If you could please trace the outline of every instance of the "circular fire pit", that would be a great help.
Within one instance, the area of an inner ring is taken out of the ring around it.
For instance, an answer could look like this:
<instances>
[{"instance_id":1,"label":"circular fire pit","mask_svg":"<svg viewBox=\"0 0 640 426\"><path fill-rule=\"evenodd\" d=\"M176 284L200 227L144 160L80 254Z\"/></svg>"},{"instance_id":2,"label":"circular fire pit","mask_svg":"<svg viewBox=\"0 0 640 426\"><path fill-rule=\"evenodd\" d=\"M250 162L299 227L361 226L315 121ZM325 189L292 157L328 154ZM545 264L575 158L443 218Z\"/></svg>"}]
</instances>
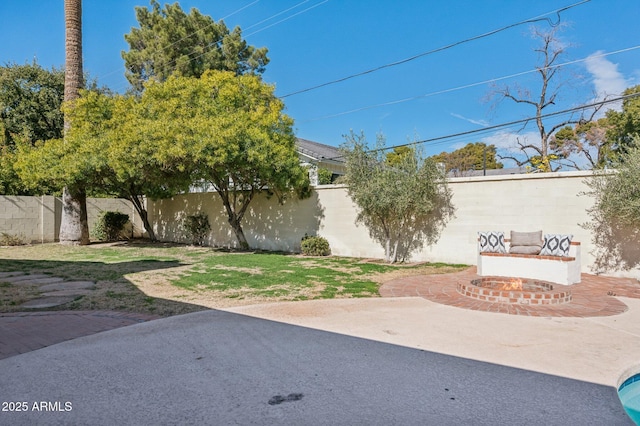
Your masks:
<instances>
[{"instance_id":1,"label":"circular fire pit","mask_svg":"<svg viewBox=\"0 0 640 426\"><path fill-rule=\"evenodd\" d=\"M561 304L570 302L572 298L570 290L566 289L556 290L553 284L542 281L515 278L497 277L483 277L473 280L469 284L461 283L457 284L457 292L465 296L484 301L491 302L528 305Z\"/></svg>"}]
</instances>

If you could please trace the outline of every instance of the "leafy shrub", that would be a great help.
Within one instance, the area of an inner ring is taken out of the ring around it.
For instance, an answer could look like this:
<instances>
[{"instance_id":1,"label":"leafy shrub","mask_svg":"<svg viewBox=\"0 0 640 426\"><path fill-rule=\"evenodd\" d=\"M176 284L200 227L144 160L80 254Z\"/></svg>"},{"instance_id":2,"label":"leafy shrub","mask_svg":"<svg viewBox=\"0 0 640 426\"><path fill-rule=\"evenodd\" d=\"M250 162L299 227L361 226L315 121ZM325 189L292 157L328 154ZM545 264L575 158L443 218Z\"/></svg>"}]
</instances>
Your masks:
<instances>
[{"instance_id":1,"label":"leafy shrub","mask_svg":"<svg viewBox=\"0 0 640 426\"><path fill-rule=\"evenodd\" d=\"M24 241L24 236L13 235L3 232L1 233L0 234L0 246L15 246L27 244Z\"/></svg>"},{"instance_id":2,"label":"leafy shrub","mask_svg":"<svg viewBox=\"0 0 640 426\"><path fill-rule=\"evenodd\" d=\"M121 239L126 225L129 221L129 215L115 211L105 211L100 216L93 230L92 235L94 238L100 241L115 241Z\"/></svg>"},{"instance_id":3,"label":"leafy shrub","mask_svg":"<svg viewBox=\"0 0 640 426\"><path fill-rule=\"evenodd\" d=\"M305 234L301 242L301 250L304 255L309 256L326 256L331 253L329 243L325 238L318 236L309 236Z\"/></svg>"},{"instance_id":4,"label":"leafy shrub","mask_svg":"<svg viewBox=\"0 0 640 426\"><path fill-rule=\"evenodd\" d=\"M183 227L185 232L188 239L190 239L193 245L203 245L204 240L211 228L206 214L200 213L201 214L187 216L183 222Z\"/></svg>"},{"instance_id":5,"label":"leafy shrub","mask_svg":"<svg viewBox=\"0 0 640 426\"><path fill-rule=\"evenodd\" d=\"M319 185L327 185L332 183L332 180L333 174L330 170L323 168L318 168L317 170L318 182Z\"/></svg>"}]
</instances>

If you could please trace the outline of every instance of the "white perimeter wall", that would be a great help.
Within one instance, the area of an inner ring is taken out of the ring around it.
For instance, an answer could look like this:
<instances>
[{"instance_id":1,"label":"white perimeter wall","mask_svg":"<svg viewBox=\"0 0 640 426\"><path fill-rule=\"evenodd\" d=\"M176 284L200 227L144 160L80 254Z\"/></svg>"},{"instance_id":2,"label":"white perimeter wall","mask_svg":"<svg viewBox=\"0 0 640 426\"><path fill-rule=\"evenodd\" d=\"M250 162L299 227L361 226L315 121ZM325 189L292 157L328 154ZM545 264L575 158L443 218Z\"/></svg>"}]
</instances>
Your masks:
<instances>
[{"instance_id":1,"label":"white perimeter wall","mask_svg":"<svg viewBox=\"0 0 640 426\"><path fill-rule=\"evenodd\" d=\"M0 231L13 236L19 236L27 242L52 242L58 240L62 208L62 203L59 197L49 196L34 197L28 196L0 196ZM129 201L124 199L88 198L87 203L89 230L92 230L100 213L104 211L118 211L129 215L134 231L134 236L142 236L142 222Z\"/></svg>"},{"instance_id":2,"label":"white perimeter wall","mask_svg":"<svg viewBox=\"0 0 640 426\"><path fill-rule=\"evenodd\" d=\"M436 261L476 265L476 244L478 231L504 231L507 236L510 231L534 231L541 230L545 233L574 234L574 241L582 242L582 272L591 272L589 266L593 263L591 234L579 225L590 220L586 210L593 205L593 199L578 194L588 189L584 182L591 172L564 172L558 173L481 177L453 178L450 182L456 209L455 218L449 222L437 243L413 254L412 261ZM300 240L304 233L321 235L329 240L333 255L345 256L383 258L383 248L369 237L368 230L355 222L357 210L342 186L319 186L310 199L286 202L282 207L275 198L270 199L260 196L252 202L243 222L245 234L251 247L269 250L296 251L300 250ZM171 199L149 202L149 215L160 240L187 242L179 224L185 216L203 212L208 214L212 229L208 244L216 246L237 247L235 237L228 223L224 209L216 193L185 194ZM640 277L640 270L633 270L615 275Z\"/></svg>"}]
</instances>

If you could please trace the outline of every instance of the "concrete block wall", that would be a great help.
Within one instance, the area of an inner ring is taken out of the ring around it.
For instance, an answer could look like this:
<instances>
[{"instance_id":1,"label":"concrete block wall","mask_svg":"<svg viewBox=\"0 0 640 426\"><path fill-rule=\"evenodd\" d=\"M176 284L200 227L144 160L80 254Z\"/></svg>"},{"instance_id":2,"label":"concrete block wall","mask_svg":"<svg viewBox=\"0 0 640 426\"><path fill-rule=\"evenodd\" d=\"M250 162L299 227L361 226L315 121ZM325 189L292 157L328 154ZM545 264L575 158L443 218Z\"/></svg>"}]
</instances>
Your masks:
<instances>
[{"instance_id":1,"label":"concrete block wall","mask_svg":"<svg viewBox=\"0 0 640 426\"><path fill-rule=\"evenodd\" d=\"M587 211L593 204L592 198L581 194L588 189L584 182L591 172L564 172L543 174L453 178L450 182L456 213L434 245L413 253L411 261L436 261L474 265L477 261L477 231L503 231L508 236L510 231L541 231L545 233L574 234L573 240L582 243L582 272L591 272L594 264L592 234L580 225L591 221ZM270 198L260 195L253 200L242 223L249 244L253 247L268 250L299 251L301 238L306 234L323 236L329 240L333 254L341 256L380 258L384 257L384 248L370 237L368 229L356 222L357 210L343 186L328 185L316 187L309 200L288 200L281 206L274 197ZM216 193L193 193L148 203L149 217L159 239L165 241L188 242L182 228L182 220L188 215L204 212L208 215L212 230L207 241L212 246L237 247L236 237L228 223L225 209ZM60 199L52 196L32 197L0 196L0 232L21 236L28 242L48 242L57 240L62 208ZM92 230L100 212L110 210L128 214L133 224L134 237L143 235L143 223L129 201L120 199L87 199L89 225ZM640 277L640 269L614 273L620 276Z\"/></svg>"},{"instance_id":2,"label":"concrete block wall","mask_svg":"<svg viewBox=\"0 0 640 426\"><path fill-rule=\"evenodd\" d=\"M574 240L582 243L582 269L586 273L594 260L590 253L593 249L591 233L579 225L590 221L587 209L593 205L593 199L580 194L588 189L584 181L592 173L588 172L564 172L558 173L464 178L453 178L450 183L453 193L453 202L456 208L456 216L445 228L438 243L421 254L428 260L438 257L446 263L464 259L464 263L469 263L476 255L477 231L503 231L508 239L510 231L543 231L543 233L572 234Z\"/></svg>"},{"instance_id":3,"label":"concrete block wall","mask_svg":"<svg viewBox=\"0 0 640 426\"><path fill-rule=\"evenodd\" d=\"M0 196L0 231L23 239L27 242L38 242L53 241L57 238L59 226L57 228L55 218L56 206L59 200L52 196L31 197L27 196Z\"/></svg>"},{"instance_id":4,"label":"concrete block wall","mask_svg":"<svg viewBox=\"0 0 640 426\"><path fill-rule=\"evenodd\" d=\"M475 265L477 261L477 231L503 231L508 236L510 231L541 231L545 233L574 234L573 240L582 243L582 272L592 272L594 246L591 233L579 225L590 221L587 209L593 205L593 199L580 194L588 189L584 182L591 172L562 172L558 173L454 178L450 180L456 216L446 226L436 244L413 253L413 261L436 261ZM253 201L243 221L243 228L250 245L261 249L291 251L299 250L301 237L305 234L319 234L329 240L333 254L341 256L384 258L384 248L371 238L367 229L356 222L357 210L343 186L328 185L316 187L312 199L295 201L291 200L280 206L276 200L260 196ZM217 194L213 193L183 195L170 199L149 203L150 219L160 240L186 242L179 223L186 215L204 212L208 214L212 229L208 244L218 246L237 247L235 237L226 219L226 214ZM640 277L640 269L615 273L621 276Z\"/></svg>"},{"instance_id":5,"label":"concrete block wall","mask_svg":"<svg viewBox=\"0 0 640 426\"><path fill-rule=\"evenodd\" d=\"M40 196L36 197L24 196L0 196L0 231L13 236L17 236L30 243L39 243L58 241L62 209L62 203L59 198L52 196ZM89 230L94 228L97 218L102 211L118 211L128 214L133 225L134 236L141 236L143 229L142 222L129 201L121 199L101 199L89 198L87 202Z\"/></svg>"},{"instance_id":6,"label":"concrete block wall","mask_svg":"<svg viewBox=\"0 0 640 426\"><path fill-rule=\"evenodd\" d=\"M250 246L266 250L283 251L299 251L301 238L306 234L316 235L320 226L324 209L319 202L319 191L315 191L310 198L303 200L290 200L280 205L275 197L270 198L259 194L251 203L242 222L244 232ZM148 202L149 219L159 240L189 243L181 224L186 216L202 213L207 214L212 229L205 243L213 246L234 248L238 246L236 237L227 220L227 213L218 195L214 192L185 194L169 199Z\"/></svg>"},{"instance_id":7,"label":"concrete block wall","mask_svg":"<svg viewBox=\"0 0 640 426\"><path fill-rule=\"evenodd\" d=\"M136 238L144 236L144 227L141 219L130 201L125 199L107 198L87 198L87 207L88 223L90 231L93 229L101 213L105 211L117 211L128 215L132 226L130 230L131 236Z\"/></svg>"}]
</instances>

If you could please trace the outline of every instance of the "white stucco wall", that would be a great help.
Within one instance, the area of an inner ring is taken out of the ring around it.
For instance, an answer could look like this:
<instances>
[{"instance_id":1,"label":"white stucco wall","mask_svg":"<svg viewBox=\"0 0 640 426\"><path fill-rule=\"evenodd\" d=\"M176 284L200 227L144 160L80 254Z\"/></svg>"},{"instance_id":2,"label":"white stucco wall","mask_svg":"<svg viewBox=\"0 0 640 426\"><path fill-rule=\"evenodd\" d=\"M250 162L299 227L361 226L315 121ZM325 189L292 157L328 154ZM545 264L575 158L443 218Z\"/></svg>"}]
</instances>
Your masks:
<instances>
[{"instance_id":1,"label":"white stucco wall","mask_svg":"<svg viewBox=\"0 0 640 426\"><path fill-rule=\"evenodd\" d=\"M587 211L593 204L592 198L580 194L588 189L584 182L591 172L564 172L545 174L453 178L449 181L456 210L455 216L446 226L437 243L412 254L413 261L436 261L474 265L477 261L476 245L478 231L503 231L507 236L511 230L550 233L574 234L574 241L581 242L582 272L590 272L594 261L592 234L579 225L591 221ZM253 200L243 220L244 233L252 247L268 250L298 251L303 234L321 235L329 240L333 254L341 256L383 258L384 249L370 237L367 228L355 223L357 211L343 186L327 185L316 187L311 198L304 200L290 200L280 206L275 197L269 198L262 195ZM182 221L187 215L206 212L213 229L206 243L216 246L237 247L236 238L227 221L226 213L217 193L197 193L177 196L171 199L148 202L149 217L160 240L186 242L181 226ZM16 197L0 196L0 232L23 236L29 242L45 242L57 240L60 220L61 201L53 196L33 197ZM130 201L118 199L88 199L88 208L91 230L100 211L111 210L129 214L138 236L144 228ZM640 278L640 269L610 274Z\"/></svg>"},{"instance_id":2,"label":"white stucco wall","mask_svg":"<svg viewBox=\"0 0 640 426\"><path fill-rule=\"evenodd\" d=\"M450 182L456 209L455 217L447 225L436 244L413 254L412 261L437 261L475 265L477 261L476 245L478 231L504 231L508 238L509 231L534 231L541 230L545 233L574 234L574 240L581 243L582 272L590 272L594 260L592 234L579 225L590 221L587 209L593 205L592 198L580 194L588 189L584 182L591 172L563 172L544 174L452 178ZM274 198L270 199L261 196L254 200L243 221L246 237L252 247L271 250L298 251L303 234L319 234L329 240L333 254L343 256L383 258L384 249L370 237L367 229L355 223L357 210L342 186L317 186L311 199L287 202L281 207ZM205 211L208 215L213 229L208 242L210 245L236 247L236 240L226 220L226 214L216 193L182 195L172 199L149 203L150 218L155 224L158 237L165 240L185 241L179 223L187 215ZM640 270L611 273L613 275L640 277Z\"/></svg>"}]
</instances>

